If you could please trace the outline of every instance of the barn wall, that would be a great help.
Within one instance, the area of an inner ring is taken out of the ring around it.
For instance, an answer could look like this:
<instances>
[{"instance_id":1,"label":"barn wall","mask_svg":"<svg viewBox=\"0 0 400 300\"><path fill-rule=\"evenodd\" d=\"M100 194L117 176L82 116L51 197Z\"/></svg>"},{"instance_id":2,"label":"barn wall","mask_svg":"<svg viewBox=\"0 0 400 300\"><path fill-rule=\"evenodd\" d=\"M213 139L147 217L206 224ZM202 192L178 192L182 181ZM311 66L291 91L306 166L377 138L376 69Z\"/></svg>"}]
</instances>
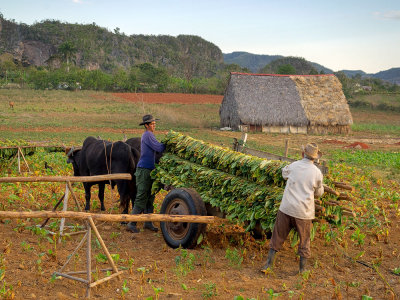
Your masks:
<instances>
[{"instance_id":1,"label":"barn wall","mask_svg":"<svg viewBox=\"0 0 400 300\"><path fill-rule=\"evenodd\" d=\"M219 113L220 115L220 127L229 127L234 130L238 130L241 123L238 113L238 108L237 101L235 98L235 93L230 80L227 87L221 104Z\"/></svg>"},{"instance_id":2,"label":"barn wall","mask_svg":"<svg viewBox=\"0 0 400 300\"><path fill-rule=\"evenodd\" d=\"M308 129L308 133L313 134L330 134L328 133L335 134L346 134L350 133L351 129L349 125L343 125L329 126L315 125L311 125L313 126L308 126L307 131Z\"/></svg>"},{"instance_id":3,"label":"barn wall","mask_svg":"<svg viewBox=\"0 0 400 300\"><path fill-rule=\"evenodd\" d=\"M263 126L262 131L262 132L271 133L290 133L297 134L295 133L303 134L307 134L307 126L297 127L299 126Z\"/></svg>"}]
</instances>

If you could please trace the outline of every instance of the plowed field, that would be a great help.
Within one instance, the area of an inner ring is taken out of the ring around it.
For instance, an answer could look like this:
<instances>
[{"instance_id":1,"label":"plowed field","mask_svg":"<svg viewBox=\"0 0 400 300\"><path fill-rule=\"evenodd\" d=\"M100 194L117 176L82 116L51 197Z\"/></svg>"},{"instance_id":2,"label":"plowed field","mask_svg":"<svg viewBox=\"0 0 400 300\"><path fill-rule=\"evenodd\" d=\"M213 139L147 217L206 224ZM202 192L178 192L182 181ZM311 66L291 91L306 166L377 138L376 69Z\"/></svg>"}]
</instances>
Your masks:
<instances>
[{"instance_id":1,"label":"plowed field","mask_svg":"<svg viewBox=\"0 0 400 300\"><path fill-rule=\"evenodd\" d=\"M223 97L222 95L212 95L194 94L172 93L114 93L113 95L117 97L122 98L131 102L159 103L168 103L191 104L205 104L209 103L214 104L221 104Z\"/></svg>"}]
</instances>

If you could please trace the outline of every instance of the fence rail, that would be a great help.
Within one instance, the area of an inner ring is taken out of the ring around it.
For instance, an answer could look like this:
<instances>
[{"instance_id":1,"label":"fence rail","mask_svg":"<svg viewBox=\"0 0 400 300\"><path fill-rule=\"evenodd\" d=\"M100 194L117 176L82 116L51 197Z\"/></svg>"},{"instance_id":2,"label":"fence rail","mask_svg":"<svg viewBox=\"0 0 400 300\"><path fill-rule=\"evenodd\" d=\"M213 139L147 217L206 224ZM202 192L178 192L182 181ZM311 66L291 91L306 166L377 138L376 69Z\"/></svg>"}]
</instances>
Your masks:
<instances>
[{"instance_id":1,"label":"fence rail","mask_svg":"<svg viewBox=\"0 0 400 300\"><path fill-rule=\"evenodd\" d=\"M90 176L45 176L23 177L4 177L0 178L0 183L26 182L84 182L94 182L108 180L131 180L132 178L131 174L127 173L117 173L113 174L102 175Z\"/></svg>"}]
</instances>

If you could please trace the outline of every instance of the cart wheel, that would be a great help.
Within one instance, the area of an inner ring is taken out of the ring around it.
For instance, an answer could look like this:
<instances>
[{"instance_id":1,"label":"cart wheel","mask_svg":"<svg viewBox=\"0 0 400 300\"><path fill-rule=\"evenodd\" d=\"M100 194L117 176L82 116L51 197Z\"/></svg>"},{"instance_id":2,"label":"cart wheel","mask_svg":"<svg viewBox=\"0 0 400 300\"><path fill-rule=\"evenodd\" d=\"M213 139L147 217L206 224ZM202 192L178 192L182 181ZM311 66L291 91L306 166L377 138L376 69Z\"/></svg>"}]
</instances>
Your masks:
<instances>
[{"instance_id":1,"label":"cart wheel","mask_svg":"<svg viewBox=\"0 0 400 300\"><path fill-rule=\"evenodd\" d=\"M203 201L198 193L192 189L182 188L171 190L163 200L161 211L162 214L180 215L208 215ZM169 222L168 222L160 222L160 225L164 240L171 248L177 248L180 246L184 248L193 248L197 245L197 240L200 235L206 228L206 224L200 223Z\"/></svg>"}]
</instances>

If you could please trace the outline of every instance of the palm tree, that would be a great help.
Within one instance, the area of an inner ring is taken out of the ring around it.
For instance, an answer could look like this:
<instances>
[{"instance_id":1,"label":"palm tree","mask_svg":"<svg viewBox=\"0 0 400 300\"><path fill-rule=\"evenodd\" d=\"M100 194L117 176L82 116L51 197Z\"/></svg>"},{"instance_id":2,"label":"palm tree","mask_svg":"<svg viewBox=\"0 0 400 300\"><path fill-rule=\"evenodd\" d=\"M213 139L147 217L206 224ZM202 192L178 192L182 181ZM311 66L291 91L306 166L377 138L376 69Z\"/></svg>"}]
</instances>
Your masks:
<instances>
[{"instance_id":1,"label":"palm tree","mask_svg":"<svg viewBox=\"0 0 400 300\"><path fill-rule=\"evenodd\" d=\"M67 72L69 72L69 67L70 59L72 58L73 61L73 57L77 51L77 49L70 41L66 41L60 45L58 49L59 53L61 53L63 57L66 61L67 67Z\"/></svg>"}]
</instances>

